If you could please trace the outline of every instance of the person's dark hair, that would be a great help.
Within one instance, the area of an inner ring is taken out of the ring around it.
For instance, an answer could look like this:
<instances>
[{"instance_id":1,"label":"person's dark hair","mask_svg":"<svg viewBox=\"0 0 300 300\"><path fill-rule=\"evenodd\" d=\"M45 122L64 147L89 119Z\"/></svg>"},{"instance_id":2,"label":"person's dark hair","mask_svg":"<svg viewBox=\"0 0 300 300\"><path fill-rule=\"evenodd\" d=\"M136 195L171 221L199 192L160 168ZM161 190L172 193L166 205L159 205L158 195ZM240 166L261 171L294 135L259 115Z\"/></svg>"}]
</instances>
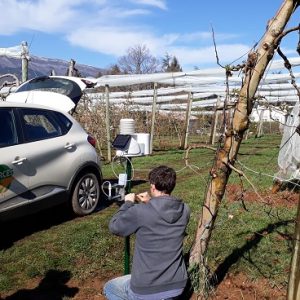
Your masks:
<instances>
[{"instance_id":1,"label":"person's dark hair","mask_svg":"<svg viewBox=\"0 0 300 300\"><path fill-rule=\"evenodd\" d=\"M156 189L167 194L171 194L171 193L175 187L176 183L176 173L174 169L169 167L165 166L162 165L151 170L149 174L149 178L150 184L154 184Z\"/></svg>"}]
</instances>

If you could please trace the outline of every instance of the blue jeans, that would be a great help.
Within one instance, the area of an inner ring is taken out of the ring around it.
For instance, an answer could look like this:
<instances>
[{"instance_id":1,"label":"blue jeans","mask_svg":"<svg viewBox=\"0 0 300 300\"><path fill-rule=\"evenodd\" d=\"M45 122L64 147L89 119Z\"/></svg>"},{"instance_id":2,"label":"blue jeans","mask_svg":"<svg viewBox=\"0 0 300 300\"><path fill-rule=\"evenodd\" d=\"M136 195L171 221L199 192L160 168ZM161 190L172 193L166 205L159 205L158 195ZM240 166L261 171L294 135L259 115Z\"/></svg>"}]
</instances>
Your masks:
<instances>
[{"instance_id":1,"label":"blue jeans","mask_svg":"<svg viewBox=\"0 0 300 300\"><path fill-rule=\"evenodd\" d=\"M125 276L118 277L107 282L104 287L103 292L104 290L104 294L108 300L137 300L137 298L133 295L131 290L130 287L130 283L131 275L123 275Z\"/></svg>"},{"instance_id":2,"label":"blue jeans","mask_svg":"<svg viewBox=\"0 0 300 300\"><path fill-rule=\"evenodd\" d=\"M104 293L104 294L108 300L146 300L144 299L151 300L157 300L164 299L166 300L179 299L179 298L175 296L174 298L169 296L165 297L162 296L162 294L166 295L166 293L170 294L171 293L175 295L179 295L182 293L183 289L173 290L169 292L166 292L148 295L140 295L140 296L132 292L130 285L131 275L123 275L125 276L118 277L109 281L105 284L103 289Z\"/></svg>"}]
</instances>

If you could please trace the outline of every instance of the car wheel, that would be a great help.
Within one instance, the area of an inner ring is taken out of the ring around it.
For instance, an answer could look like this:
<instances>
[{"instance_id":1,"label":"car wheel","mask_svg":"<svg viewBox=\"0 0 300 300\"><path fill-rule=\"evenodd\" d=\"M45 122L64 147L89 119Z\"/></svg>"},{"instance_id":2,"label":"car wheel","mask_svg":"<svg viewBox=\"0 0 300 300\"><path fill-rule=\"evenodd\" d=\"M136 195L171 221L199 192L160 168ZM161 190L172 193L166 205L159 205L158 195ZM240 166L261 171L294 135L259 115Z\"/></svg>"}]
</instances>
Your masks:
<instances>
[{"instance_id":1,"label":"car wheel","mask_svg":"<svg viewBox=\"0 0 300 300\"><path fill-rule=\"evenodd\" d=\"M89 214L94 211L95 207L97 206L100 194L100 190L99 183L98 179L96 175L92 173L86 173L78 179L74 188L71 201L73 210L75 214L81 216Z\"/></svg>"}]
</instances>

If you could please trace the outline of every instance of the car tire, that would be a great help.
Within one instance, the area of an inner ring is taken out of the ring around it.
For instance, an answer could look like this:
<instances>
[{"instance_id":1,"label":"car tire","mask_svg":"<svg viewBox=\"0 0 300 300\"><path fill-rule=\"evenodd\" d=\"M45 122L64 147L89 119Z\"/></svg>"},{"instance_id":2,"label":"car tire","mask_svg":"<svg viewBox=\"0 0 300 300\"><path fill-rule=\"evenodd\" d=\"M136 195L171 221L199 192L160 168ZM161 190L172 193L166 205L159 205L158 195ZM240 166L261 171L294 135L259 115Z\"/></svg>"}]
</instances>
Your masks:
<instances>
[{"instance_id":1,"label":"car tire","mask_svg":"<svg viewBox=\"0 0 300 300\"><path fill-rule=\"evenodd\" d=\"M86 173L79 177L75 184L75 188L73 190L71 201L73 211L76 215L81 216L87 215L93 212L97 205L99 200L100 194L100 188L99 181L97 177L94 173Z\"/></svg>"}]
</instances>

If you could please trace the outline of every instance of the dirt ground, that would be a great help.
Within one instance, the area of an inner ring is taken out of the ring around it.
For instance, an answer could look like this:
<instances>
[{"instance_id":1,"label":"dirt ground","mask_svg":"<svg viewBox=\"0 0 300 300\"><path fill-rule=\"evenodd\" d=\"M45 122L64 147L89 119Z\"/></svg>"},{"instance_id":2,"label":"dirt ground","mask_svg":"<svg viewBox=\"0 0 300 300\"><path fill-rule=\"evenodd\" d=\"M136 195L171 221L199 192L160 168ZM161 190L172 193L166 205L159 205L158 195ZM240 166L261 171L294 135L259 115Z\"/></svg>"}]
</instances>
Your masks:
<instances>
[{"instance_id":1,"label":"dirt ground","mask_svg":"<svg viewBox=\"0 0 300 300\"><path fill-rule=\"evenodd\" d=\"M236 201L240 201L242 197L245 203L254 202L258 202L275 207L297 207L299 198L299 194L291 192L287 190L275 192L269 192L265 194L259 194L259 195L252 191L248 191L242 192L240 185L230 185L228 184L226 188L226 199L231 202ZM276 188L273 189L276 190Z\"/></svg>"},{"instance_id":2,"label":"dirt ground","mask_svg":"<svg viewBox=\"0 0 300 300\"><path fill-rule=\"evenodd\" d=\"M270 283L266 280L262 280L254 282L250 280L247 276L243 274L239 274L233 275L229 274L217 288L216 290L208 300L222 300L226 299L231 300L274 300L282 300L286 299L286 289L277 287L271 287ZM92 281L93 289L97 292L93 295L90 294L90 287L86 290L82 289L75 297L74 299L79 300L89 299L92 300L102 300L106 299L99 291L99 287L103 287L103 282L99 280ZM194 300L198 298L194 295L189 299Z\"/></svg>"},{"instance_id":3,"label":"dirt ground","mask_svg":"<svg viewBox=\"0 0 300 300\"><path fill-rule=\"evenodd\" d=\"M97 278L96 273L94 278L84 281L70 280L70 281L60 285L50 283L42 287L39 282L31 282L26 289L20 290L14 294L0 299L11 300L62 300L66 299L83 300L102 300L106 299L102 294L102 289L105 282L102 278ZM209 299L210 300L282 300L286 299L286 288L272 287L266 279L255 281L250 280L245 274L228 274L212 294ZM189 299L196 300L197 296L195 294L188 298L181 298L185 300Z\"/></svg>"},{"instance_id":4,"label":"dirt ground","mask_svg":"<svg viewBox=\"0 0 300 300\"><path fill-rule=\"evenodd\" d=\"M63 300L67 299L82 300L99 300L106 299L102 294L102 289L105 282L114 276L108 273L105 278L93 274L91 278L83 281L79 281L71 278L70 274L56 271L52 271L52 274L48 274L43 280L33 280L23 289L11 295L0 295L0 300ZM247 275L239 273L235 274L228 273L221 283L217 286L215 291L211 295L209 300L221 300L225 299L232 300L281 300L286 299L286 287L282 287L273 285L266 279L262 279L254 281L247 277ZM282 191L275 194L262 195L260 199L258 195L252 192L246 192L242 195L245 202L258 201L262 201L273 206L294 207L298 206L299 194L291 193L287 191ZM241 193L239 185L227 185L226 201L240 201ZM196 294L182 299L186 299L197 300Z\"/></svg>"}]
</instances>

